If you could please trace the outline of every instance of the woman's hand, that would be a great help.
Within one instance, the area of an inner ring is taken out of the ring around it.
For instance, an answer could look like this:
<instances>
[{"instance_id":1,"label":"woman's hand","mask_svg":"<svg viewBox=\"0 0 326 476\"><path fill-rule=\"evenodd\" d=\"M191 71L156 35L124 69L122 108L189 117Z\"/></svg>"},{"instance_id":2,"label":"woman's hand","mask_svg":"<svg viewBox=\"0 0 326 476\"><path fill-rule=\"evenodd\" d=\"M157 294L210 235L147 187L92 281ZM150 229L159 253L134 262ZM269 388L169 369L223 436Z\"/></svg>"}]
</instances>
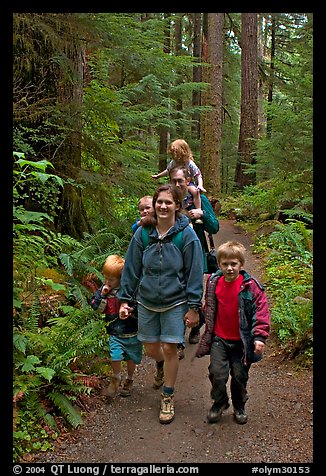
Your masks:
<instances>
[{"instance_id":1,"label":"woman's hand","mask_svg":"<svg viewBox=\"0 0 326 476\"><path fill-rule=\"evenodd\" d=\"M198 310L193 309L189 309L186 314L185 313L184 320L185 322L187 327L191 328L197 326L199 323L199 315Z\"/></svg>"},{"instance_id":2,"label":"woman's hand","mask_svg":"<svg viewBox=\"0 0 326 476\"><path fill-rule=\"evenodd\" d=\"M127 304L129 303L121 303L119 311L119 318L123 320L128 318L131 314L133 310L133 307L131 307Z\"/></svg>"}]
</instances>

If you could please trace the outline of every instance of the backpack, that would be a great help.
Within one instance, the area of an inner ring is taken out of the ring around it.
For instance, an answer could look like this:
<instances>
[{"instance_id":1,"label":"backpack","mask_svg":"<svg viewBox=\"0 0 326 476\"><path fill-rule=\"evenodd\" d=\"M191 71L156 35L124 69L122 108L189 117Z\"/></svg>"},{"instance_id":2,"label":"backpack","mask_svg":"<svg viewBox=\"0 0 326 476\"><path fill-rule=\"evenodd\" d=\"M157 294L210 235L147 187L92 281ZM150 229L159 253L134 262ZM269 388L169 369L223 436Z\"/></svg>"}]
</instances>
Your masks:
<instances>
[{"instance_id":1,"label":"backpack","mask_svg":"<svg viewBox=\"0 0 326 476\"><path fill-rule=\"evenodd\" d=\"M182 234L182 230L181 230L176 234L174 234L170 240L171 241L176 245L178 249L182 252L183 247L182 244L182 238L183 238ZM148 247L149 243L149 233L148 228L142 227L141 230L141 237L143 245L144 245L145 249Z\"/></svg>"}]
</instances>

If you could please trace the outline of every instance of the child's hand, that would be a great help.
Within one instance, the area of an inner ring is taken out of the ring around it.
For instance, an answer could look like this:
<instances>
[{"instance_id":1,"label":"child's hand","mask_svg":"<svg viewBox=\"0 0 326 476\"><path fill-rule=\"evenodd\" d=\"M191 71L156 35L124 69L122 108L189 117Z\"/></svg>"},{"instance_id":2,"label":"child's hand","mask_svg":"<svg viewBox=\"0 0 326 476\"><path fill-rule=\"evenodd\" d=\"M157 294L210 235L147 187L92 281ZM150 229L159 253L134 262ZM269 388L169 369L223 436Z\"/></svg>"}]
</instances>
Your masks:
<instances>
[{"instance_id":1,"label":"child's hand","mask_svg":"<svg viewBox=\"0 0 326 476\"><path fill-rule=\"evenodd\" d=\"M158 175L157 174L153 174L152 176L151 174L151 178L156 179L158 178Z\"/></svg>"},{"instance_id":2,"label":"child's hand","mask_svg":"<svg viewBox=\"0 0 326 476\"><path fill-rule=\"evenodd\" d=\"M262 355L265 347L265 344L263 342L259 341L255 341L254 344L254 354L257 355Z\"/></svg>"},{"instance_id":3,"label":"child's hand","mask_svg":"<svg viewBox=\"0 0 326 476\"><path fill-rule=\"evenodd\" d=\"M110 287L105 284L104 284L101 291L101 296L107 296L105 295L109 294L110 291Z\"/></svg>"}]
</instances>

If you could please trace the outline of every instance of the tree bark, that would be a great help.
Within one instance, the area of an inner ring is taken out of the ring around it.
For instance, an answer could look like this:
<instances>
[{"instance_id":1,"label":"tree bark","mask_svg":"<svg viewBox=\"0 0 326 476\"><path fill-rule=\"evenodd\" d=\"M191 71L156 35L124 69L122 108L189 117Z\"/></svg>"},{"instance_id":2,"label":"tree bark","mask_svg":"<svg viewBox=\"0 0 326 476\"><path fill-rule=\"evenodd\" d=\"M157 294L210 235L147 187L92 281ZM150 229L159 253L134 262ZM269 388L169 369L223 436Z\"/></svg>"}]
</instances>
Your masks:
<instances>
[{"instance_id":1,"label":"tree bark","mask_svg":"<svg viewBox=\"0 0 326 476\"><path fill-rule=\"evenodd\" d=\"M77 186L65 185L61 196L60 211L57 218L56 225L57 230L61 232L72 236L78 239L82 239L85 231L91 232L91 230L83 203L81 190L78 186L78 178L81 167L82 120L83 82L83 52L80 45L73 42L66 46L66 53L71 62L72 67L73 81L68 81L63 76L59 82L58 95L59 101L65 114L65 122L68 132L64 142L58 150L54 160L56 170L60 171L60 175L65 179L72 179L77 182Z\"/></svg>"},{"instance_id":2,"label":"tree bark","mask_svg":"<svg viewBox=\"0 0 326 476\"><path fill-rule=\"evenodd\" d=\"M258 84L258 136L264 136L266 129L266 120L264 112L264 77L262 71L264 62L263 51L263 14L258 14L258 39L257 37L258 45L257 49L258 55L258 61L260 68L259 67Z\"/></svg>"},{"instance_id":3,"label":"tree bark","mask_svg":"<svg viewBox=\"0 0 326 476\"><path fill-rule=\"evenodd\" d=\"M221 190L220 167L221 169L221 145L222 129L223 85L223 39L224 13L208 13L208 62L210 65L208 76L210 85L209 92L209 104L213 109L207 113L206 128L206 134L205 159L203 165L204 186L206 189L210 198L216 198L220 196Z\"/></svg>"},{"instance_id":4,"label":"tree bark","mask_svg":"<svg viewBox=\"0 0 326 476\"><path fill-rule=\"evenodd\" d=\"M178 13L175 18L175 33L174 38L175 36L175 55L179 57L182 53L182 14ZM184 129L181 124L176 123L176 136L181 138L185 135ZM182 111L183 105L181 98L176 98L176 111ZM177 82L179 85L182 81L182 77L179 72ZM181 116L179 113L178 115L180 118Z\"/></svg>"},{"instance_id":5,"label":"tree bark","mask_svg":"<svg viewBox=\"0 0 326 476\"><path fill-rule=\"evenodd\" d=\"M275 53L275 49L276 45L275 41L276 19L275 15L272 15L271 34L271 40L270 63L270 73L268 85L268 103L269 107L272 103L273 99L274 74L275 65L274 67ZM267 121L267 135L270 139L272 135L272 118L270 108L268 108Z\"/></svg>"},{"instance_id":6,"label":"tree bark","mask_svg":"<svg viewBox=\"0 0 326 476\"><path fill-rule=\"evenodd\" d=\"M200 165L203 173L205 173L205 166L207 154L206 140L208 119L208 112L201 113L200 122ZM208 63L208 13L203 13L202 39L201 46L201 63ZM204 84L209 82L209 75L208 66L204 65L201 68L201 80ZM205 106L209 104L209 90L205 90L201 92L201 105Z\"/></svg>"},{"instance_id":7,"label":"tree bark","mask_svg":"<svg viewBox=\"0 0 326 476\"><path fill-rule=\"evenodd\" d=\"M257 50L257 13L242 13L242 24L241 45L242 49L241 58L241 109L240 128L238 150L238 160L235 173L235 182L239 189L243 189L246 185L255 184L255 173L251 167L255 162L254 152L255 148L255 143L258 137L258 73Z\"/></svg>"},{"instance_id":8,"label":"tree bark","mask_svg":"<svg viewBox=\"0 0 326 476\"><path fill-rule=\"evenodd\" d=\"M159 151L158 170L161 171L165 170L167 163L167 148L170 136L168 128L165 126L161 126L159 129ZM164 53L169 54L171 50L171 39L170 35L171 29L171 13L164 13L164 17L166 24L165 30L164 45L163 49Z\"/></svg>"},{"instance_id":9,"label":"tree bark","mask_svg":"<svg viewBox=\"0 0 326 476\"><path fill-rule=\"evenodd\" d=\"M201 13L194 13L193 16L194 31L193 52L193 57L195 58L196 62L200 62L201 42ZM192 117L193 121L192 130L192 135L195 140L200 140L200 113L194 113ZM193 82L200 83L201 79L201 67L194 64L193 69ZM200 105L200 91L193 91L192 96L192 105L195 107Z\"/></svg>"}]
</instances>

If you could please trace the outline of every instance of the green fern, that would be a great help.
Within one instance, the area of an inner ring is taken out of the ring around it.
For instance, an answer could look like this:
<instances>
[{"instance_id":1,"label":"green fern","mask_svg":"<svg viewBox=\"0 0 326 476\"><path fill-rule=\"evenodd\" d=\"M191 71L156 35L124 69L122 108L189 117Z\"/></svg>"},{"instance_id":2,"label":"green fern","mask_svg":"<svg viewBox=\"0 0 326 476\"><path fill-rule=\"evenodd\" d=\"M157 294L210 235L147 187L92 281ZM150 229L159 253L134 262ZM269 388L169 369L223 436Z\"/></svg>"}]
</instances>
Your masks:
<instances>
[{"instance_id":1,"label":"green fern","mask_svg":"<svg viewBox=\"0 0 326 476\"><path fill-rule=\"evenodd\" d=\"M74 261L72 256L66 253L61 253L59 256L59 258L65 269L65 270L69 276L72 276L73 274L74 265Z\"/></svg>"},{"instance_id":2,"label":"green fern","mask_svg":"<svg viewBox=\"0 0 326 476\"><path fill-rule=\"evenodd\" d=\"M58 427L54 417L49 413L45 413L45 415L43 417L44 421L54 430L58 430Z\"/></svg>"},{"instance_id":3,"label":"green fern","mask_svg":"<svg viewBox=\"0 0 326 476\"><path fill-rule=\"evenodd\" d=\"M72 279L71 286L70 286L68 298L73 298L76 303L81 307L89 307L89 303L85 294L85 289L79 281L75 279Z\"/></svg>"},{"instance_id":4,"label":"green fern","mask_svg":"<svg viewBox=\"0 0 326 476\"><path fill-rule=\"evenodd\" d=\"M25 326L26 330L37 332L37 330L39 326L39 320L41 316L41 305L40 305L38 293L33 294L33 302L31 307L26 317L28 318L25 321Z\"/></svg>"},{"instance_id":5,"label":"green fern","mask_svg":"<svg viewBox=\"0 0 326 476\"><path fill-rule=\"evenodd\" d=\"M61 412L69 423L75 429L83 423L82 417L79 411L74 407L70 401L66 396L61 393L55 392L51 392L47 394L49 398Z\"/></svg>"}]
</instances>

